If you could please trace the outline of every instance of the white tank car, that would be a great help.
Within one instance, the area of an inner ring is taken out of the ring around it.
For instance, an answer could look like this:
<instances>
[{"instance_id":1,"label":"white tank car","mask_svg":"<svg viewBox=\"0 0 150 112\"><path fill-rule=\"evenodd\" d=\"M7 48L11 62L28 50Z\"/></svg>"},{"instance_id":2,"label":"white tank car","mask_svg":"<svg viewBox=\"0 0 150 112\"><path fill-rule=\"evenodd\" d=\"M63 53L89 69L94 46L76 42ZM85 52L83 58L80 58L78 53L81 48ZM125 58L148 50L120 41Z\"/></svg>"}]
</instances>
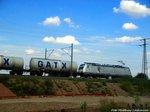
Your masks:
<instances>
[{"instance_id":1,"label":"white tank car","mask_svg":"<svg viewBox=\"0 0 150 112\"><path fill-rule=\"evenodd\" d=\"M129 68L130 67L126 67L118 65L103 65L95 63L83 63L85 64L81 64L79 67L77 72L82 76L86 76L99 77L107 77L105 78L112 77L118 77L127 76L131 76L131 72Z\"/></svg>"},{"instance_id":2,"label":"white tank car","mask_svg":"<svg viewBox=\"0 0 150 112\"><path fill-rule=\"evenodd\" d=\"M30 75L35 75L42 76L43 73L48 73L50 75L56 75L60 74L58 75L63 75L63 73L65 73L70 72L71 68L71 63L72 62L68 61L54 60L52 59L36 58L31 58L30 63ZM77 71L77 63L73 62L73 67L72 71L74 72Z\"/></svg>"},{"instance_id":3,"label":"white tank car","mask_svg":"<svg viewBox=\"0 0 150 112\"><path fill-rule=\"evenodd\" d=\"M23 58L20 57L6 56L1 55L0 58L0 69L7 70L11 70L10 73L12 75L16 74L15 73L19 75L22 75L23 74L23 70L24 62Z\"/></svg>"},{"instance_id":4,"label":"white tank car","mask_svg":"<svg viewBox=\"0 0 150 112\"><path fill-rule=\"evenodd\" d=\"M62 61L62 67L61 71L64 72L70 72L71 68L71 61ZM77 72L77 70L78 66L76 62L73 62L72 69L73 72Z\"/></svg>"}]
</instances>

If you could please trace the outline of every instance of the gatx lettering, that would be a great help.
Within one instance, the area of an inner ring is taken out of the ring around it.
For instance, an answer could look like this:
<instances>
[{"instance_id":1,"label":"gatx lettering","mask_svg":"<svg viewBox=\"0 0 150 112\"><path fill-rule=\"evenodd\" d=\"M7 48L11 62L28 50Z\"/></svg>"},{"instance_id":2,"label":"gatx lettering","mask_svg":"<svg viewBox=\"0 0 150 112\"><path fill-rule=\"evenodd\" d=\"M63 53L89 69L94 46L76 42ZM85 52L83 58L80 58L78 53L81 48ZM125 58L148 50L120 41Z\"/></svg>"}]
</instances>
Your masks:
<instances>
[{"instance_id":1,"label":"gatx lettering","mask_svg":"<svg viewBox=\"0 0 150 112\"><path fill-rule=\"evenodd\" d=\"M66 69L67 67L66 68L66 63L62 63L62 69Z\"/></svg>"},{"instance_id":2,"label":"gatx lettering","mask_svg":"<svg viewBox=\"0 0 150 112\"><path fill-rule=\"evenodd\" d=\"M4 58L4 65L9 65L9 58Z\"/></svg>"},{"instance_id":3,"label":"gatx lettering","mask_svg":"<svg viewBox=\"0 0 150 112\"><path fill-rule=\"evenodd\" d=\"M54 67L57 68L57 66L58 62L54 62Z\"/></svg>"},{"instance_id":4,"label":"gatx lettering","mask_svg":"<svg viewBox=\"0 0 150 112\"><path fill-rule=\"evenodd\" d=\"M38 67L43 67L43 61L38 61Z\"/></svg>"},{"instance_id":5,"label":"gatx lettering","mask_svg":"<svg viewBox=\"0 0 150 112\"><path fill-rule=\"evenodd\" d=\"M44 66L43 61L38 61L38 67L40 68ZM51 64L48 60L46 63L46 68L51 68ZM58 69L58 62L53 62L55 70L57 67Z\"/></svg>"},{"instance_id":6,"label":"gatx lettering","mask_svg":"<svg viewBox=\"0 0 150 112\"><path fill-rule=\"evenodd\" d=\"M47 62L46 68L51 68L51 66L50 62Z\"/></svg>"}]
</instances>

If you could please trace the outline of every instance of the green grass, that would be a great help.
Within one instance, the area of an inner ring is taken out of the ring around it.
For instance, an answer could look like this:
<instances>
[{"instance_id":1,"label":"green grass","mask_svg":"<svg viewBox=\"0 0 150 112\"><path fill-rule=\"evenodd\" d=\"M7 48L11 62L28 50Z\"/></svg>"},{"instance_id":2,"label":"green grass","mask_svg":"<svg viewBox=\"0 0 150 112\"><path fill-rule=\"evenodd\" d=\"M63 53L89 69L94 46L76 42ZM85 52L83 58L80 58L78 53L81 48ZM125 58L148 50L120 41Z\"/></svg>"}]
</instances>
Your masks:
<instances>
[{"instance_id":1,"label":"green grass","mask_svg":"<svg viewBox=\"0 0 150 112\"><path fill-rule=\"evenodd\" d=\"M85 102L84 101L81 105L81 112L87 112L87 103Z\"/></svg>"},{"instance_id":2,"label":"green grass","mask_svg":"<svg viewBox=\"0 0 150 112\"><path fill-rule=\"evenodd\" d=\"M100 109L99 107L100 112L111 112L112 109L121 109L126 108L127 110L127 107L125 103L115 103L114 101L110 101L104 100L103 102L102 100L102 104L100 101Z\"/></svg>"},{"instance_id":3,"label":"green grass","mask_svg":"<svg viewBox=\"0 0 150 112\"><path fill-rule=\"evenodd\" d=\"M145 103L141 104L143 103L140 103L136 104L138 103L130 104L122 102L117 103L112 100L109 101L105 100L103 101L101 101L100 104L99 108L99 112L108 112L115 111L113 112L117 111L115 112L121 112L118 110L121 110L126 109L130 111L135 109L138 110L138 109L142 111L143 110L150 110L150 103Z\"/></svg>"},{"instance_id":4,"label":"green grass","mask_svg":"<svg viewBox=\"0 0 150 112\"><path fill-rule=\"evenodd\" d=\"M60 78L56 79L55 79L52 77L41 77L23 76L13 76L5 75L7 76L2 75L4 76L0 76L0 83L2 83L7 87L12 90L15 94L20 95L46 95L53 94L57 93L54 90L54 83L60 88L62 88L68 92L72 92L72 89L65 89L66 88L70 86L65 83L58 84L54 81L57 80L64 80ZM120 84L120 86L124 91L128 92L130 96L138 95L139 96L144 95L148 95L150 92L150 80L146 79L135 78L131 78L127 77L128 78L116 78L111 80L103 79L84 79L86 78L80 79L67 79L71 81L76 85L80 83L78 82L83 82L86 84L87 90L88 91L84 91L85 94L92 93L90 94L103 93L111 93L111 91L107 89L100 90L99 88L103 88L103 87L107 86L107 83L116 83ZM65 80L67 80L66 78Z\"/></svg>"},{"instance_id":5,"label":"green grass","mask_svg":"<svg viewBox=\"0 0 150 112\"><path fill-rule=\"evenodd\" d=\"M55 94L55 91L53 91L53 83L51 78L43 78L35 77L31 77L25 76L27 77L15 76L2 76L4 77L0 77L0 83L2 83L11 90L17 95L19 96L34 95L44 95Z\"/></svg>"}]
</instances>

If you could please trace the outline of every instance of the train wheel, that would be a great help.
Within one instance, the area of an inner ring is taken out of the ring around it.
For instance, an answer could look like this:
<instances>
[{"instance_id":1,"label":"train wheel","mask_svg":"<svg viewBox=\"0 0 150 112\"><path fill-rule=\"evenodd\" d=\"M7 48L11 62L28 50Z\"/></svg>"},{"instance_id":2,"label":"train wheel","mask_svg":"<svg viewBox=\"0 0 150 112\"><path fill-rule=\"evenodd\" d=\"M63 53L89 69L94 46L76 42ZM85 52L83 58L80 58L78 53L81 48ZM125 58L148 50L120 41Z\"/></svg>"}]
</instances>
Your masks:
<instances>
[{"instance_id":1,"label":"train wheel","mask_svg":"<svg viewBox=\"0 0 150 112\"><path fill-rule=\"evenodd\" d=\"M42 76L43 74L43 72L37 72L37 74L36 72L37 76Z\"/></svg>"},{"instance_id":2,"label":"train wheel","mask_svg":"<svg viewBox=\"0 0 150 112\"><path fill-rule=\"evenodd\" d=\"M110 76L108 76L108 79L111 80L113 78Z\"/></svg>"},{"instance_id":3,"label":"train wheel","mask_svg":"<svg viewBox=\"0 0 150 112\"><path fill-rule=\"evenodd\" d=\"M35 73L34 72L30 72L30 76L35 76Z\"/></svg>"},{"instance_id":4,"label":"train wheel","mask_svg":"<svg viewBox=\"0 0 150 112\"><path fill-rule=\"evenodd\" d=\"M9 74L11 75L15 75L15 72L14 71L10 71Z\"/></svg>"},{"instance_id":5,"label":"train wheel","mask_svg":"<svg viewBox=\"0 0 150 112\"><path fill-rule=\"evenodd\" d=\"M17 74L18 75L22 75L24 73L22 71L18 71Z\"/></svg>"}]
</instances>

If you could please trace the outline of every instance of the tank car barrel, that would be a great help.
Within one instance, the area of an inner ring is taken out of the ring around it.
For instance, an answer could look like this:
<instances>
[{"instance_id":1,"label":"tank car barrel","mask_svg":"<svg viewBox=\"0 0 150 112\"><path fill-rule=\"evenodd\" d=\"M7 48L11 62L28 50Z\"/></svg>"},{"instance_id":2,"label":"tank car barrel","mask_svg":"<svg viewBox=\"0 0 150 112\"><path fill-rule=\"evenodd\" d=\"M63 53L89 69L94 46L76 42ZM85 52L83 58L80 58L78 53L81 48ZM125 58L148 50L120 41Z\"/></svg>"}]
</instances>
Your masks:
<instances>
[{"instance_id":1,"label":"tank car barrel","mask_svg":"<svg viewBox=\"0 0 150 112\"><path fill-rule=\"evenodd\" d=\"M7 56L0 56L0 69L9 70L10 70L10 74L13 75L16 73L19 75L22 75L23 71L24 62L23 58L19 57Z\"/></svg>"},{"instance_id":2,"label":"tank car barrel","mask_svg":"<svg viewBox=\"0 0 150 112\"><path fill-rule=\"evenodd\" d=\"M71 63L70 61L54 60L50 59L38 58L31 58L30 63L30 73L31 75L35 75L36 74L41 76L43 73L56 74L58 75L59 72L61 76L63 73L69 73L71 69ZM73 62L73 72L76 72L77 70L77 63Z\"/></svg>"}]
</instances>

